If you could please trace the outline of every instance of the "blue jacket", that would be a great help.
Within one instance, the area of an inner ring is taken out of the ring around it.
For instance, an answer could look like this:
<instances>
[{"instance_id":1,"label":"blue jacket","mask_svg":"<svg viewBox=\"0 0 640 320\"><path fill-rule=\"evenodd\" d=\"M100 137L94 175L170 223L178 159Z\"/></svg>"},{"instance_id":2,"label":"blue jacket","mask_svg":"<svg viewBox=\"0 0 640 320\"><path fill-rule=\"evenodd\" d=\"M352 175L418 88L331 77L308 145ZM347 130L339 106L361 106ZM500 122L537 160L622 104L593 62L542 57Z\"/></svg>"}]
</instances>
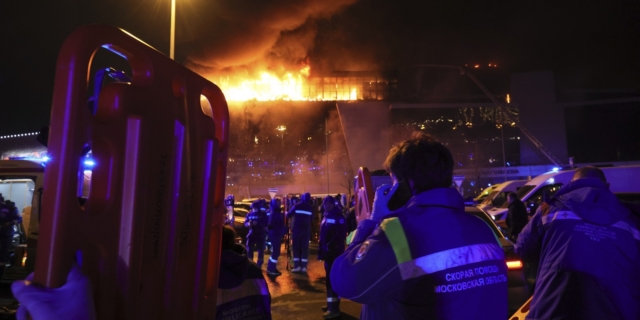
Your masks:
<instances>
[{"instance_id":1,"label":"blue jacket","mask_svg":"<svg viewBox=\"0 0 640 320\"><path fill-rule=\"evenodd\" d=\"M254 239L258 239L259 238L264 239L266 236L267 227L268 223L268 218L266 212L261 210L254 212L252 209L247 215L245 221L245 226L249 228L249 231L246 237L250 237Z\"/></svg>"},{"instance_id":2,"label":"blue jacket","mask_svg":"<svg viewBox=\"0 0 640 320\"><path fill-rule=\"evenodd\" d=\"M290 224L292 233L296 235L310 234L311 230L311 224L313 212L311 205L303 201L294 205L291 209L287 214L287 219L292 219L292 223Z\"/></svg>"},{"instance_id":3,"label":"blue jacket","mask_svg":"<svg viewBox=\"0 0 640 320\"><path fill-rule=\"evenodd\" d=\"M16 207L6 205L5 203L0 206L0 235L7 236L13 236L14 232L13 226L18 223L22 222L22 218L18 212Z\"/></svg>"},{"instance_id":4,"label":"blue jacket","mask_svg":"<svg viewBox=\"0 0 640 320\"><path fill-rule=\"evenodd\" d=\"M330 212L326 212L321 223L320 230L318 255L318 259L323 260L331 260L342 254L345 249L346 234L347 234L345 217L342 214L341 210L337 205Z\"/></svg>"},{"instance_id":5,"label":"blue jacket","mask_svg":"<svg viewBox=\"0 0 640 320\"><path fill-rule=\"evenodd\" d=\"M439 188L423 192L411 198L407 204L382 221L378 227L373 220L364 220L359 223L353 242L343 255L335 260L331 273L331 281L333 288L340 296L363 304L361 319L507 319L507 270L503 251L490 228L480 219L464 212L464 202L457 190L450 188Z\"/></svg>"},{"instance_id":6,"label":"blue jacket","mask_svg":"<svg viewBox=\"0 0 640 320\"><path fill-rule=\"evenodd\" d=\"M271 299L266 281L265 281L260 268L245 256L229 250L223 250L221 253L221 262L217 298L217 302L216 319L271 319L271 312L270 307Z\"/></svg>"},{"instance_id":7,"label":"blue jacket","mask_svg":"<svg viewBox=\"0 0 640 320\"><path fill-rule=\"evenodd\" d=\"M580 179L566 185L557 192L556 196L549 201L549 205L541 205L530 222L520 233L515 250L525 260L539 262L536 286L528 319L640 319L640 235L638 218L631 215L629 210L622 205L603 183L595 179Z\"/></svg>"},{"instance_id":8,"label":"blue jacket","mask_svg":"<svg viewBox=\"0 0 640 320\"><path fill-rule=\"evenodd\" d=\"M273 208L270 212L269 216L268 227L267 226L269 238L272 239L280 238L284 235L285 229L284 219L281 210L278 206L277 208Z\"/></svg>"}]
</instances>

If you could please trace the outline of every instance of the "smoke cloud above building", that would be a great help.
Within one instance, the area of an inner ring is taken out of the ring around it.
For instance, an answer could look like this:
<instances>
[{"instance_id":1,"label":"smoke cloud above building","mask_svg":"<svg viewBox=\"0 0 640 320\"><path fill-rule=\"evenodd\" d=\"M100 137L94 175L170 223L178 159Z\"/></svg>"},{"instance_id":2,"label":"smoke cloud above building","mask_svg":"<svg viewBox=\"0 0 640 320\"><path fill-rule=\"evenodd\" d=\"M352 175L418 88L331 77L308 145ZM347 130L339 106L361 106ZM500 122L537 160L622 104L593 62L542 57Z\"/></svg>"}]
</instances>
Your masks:
<instances>
[{"instance_id":1,"label":"smoke cloud above building","mask_svg":"<svg viewBox=\"0 0 640 320\"><path fill-rule=\"evenodd\" d=\"M214 1L208 11L213 13L202 30L206 30L206 35L199 39L200 45L188 55L186 65L205 76L212 74L245 74L250 76L254 70L267 70L276 74L300 67L306 60L315 42L317 31L317 20L326 19L356 2L358 0L307 0L303 1L291 0L251 1L243 0Z\"/></svg>"}]
</instances>

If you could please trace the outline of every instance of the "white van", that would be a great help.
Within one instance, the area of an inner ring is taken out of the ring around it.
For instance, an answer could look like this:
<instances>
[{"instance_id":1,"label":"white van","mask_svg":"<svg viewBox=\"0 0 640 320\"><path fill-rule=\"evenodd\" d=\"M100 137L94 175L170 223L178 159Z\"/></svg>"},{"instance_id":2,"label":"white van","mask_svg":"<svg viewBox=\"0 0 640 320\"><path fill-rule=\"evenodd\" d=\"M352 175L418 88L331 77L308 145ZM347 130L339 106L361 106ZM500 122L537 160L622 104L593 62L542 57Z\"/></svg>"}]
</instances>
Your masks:
<instances>
[{"instance_id":1,"label":"white van","mask_svg":"<svg viewBox=\"0 0 640 320\"><path fill-rule=\"evenodd\" d=\"M23 225L25 229L27 238L27 256L35 256L35 249L38 237L40 209L44 179L44 166L39 161L23 160L0 160L0 192L5 199L15 202L17 209L23 216ZM33 270L32 265L28 265L29 270ZM31 258L27 263L34 262Z\"/></svg>"},{"instance_id":2,"label":"white van","mask_svg":"<svg viewBox=\"0 0 640 320\"><path fill-rule=\"evenodd\" d=\"M465 205L468 206L475 206L479 204L485 200L499 184L495 184L486 188L479 194L470 201L466 200L465 201Z\"/></svg>"},{"instance_id":3,"label":"white van","mask_svg":"<svg viewBox=\"0 0 640 320\"><path fill-rule=\"evenodd\" d=\"M520 188L517 193L518 198L525 203L527 210L530 215L534 214L544 197L553 197L560 188L571 181L576 169L569 169L549 172L536 177ZM633 165L631 166L607 167L599 167L604 173L609 184L612 192L618 194L640 194L640 165ZM508 204L506 201L501 207L488 210L487 212L495 220L500 220L505 218L508 210Z\"/></svg>"},{"instance_id":4,"label":"white van","mask_svg":"<svg viewBox=\"0 0 640 320\"><path fill-rule=\"evenodd\" d=\"M485 211L495 207L499 207L504 204L507 200L507 195L512 192L516 192L524 185L529 181L527 180L511 180L495 185L495 188L491 192L481 203L477 205L478 208Z\"/></svg>"}]
</instances>

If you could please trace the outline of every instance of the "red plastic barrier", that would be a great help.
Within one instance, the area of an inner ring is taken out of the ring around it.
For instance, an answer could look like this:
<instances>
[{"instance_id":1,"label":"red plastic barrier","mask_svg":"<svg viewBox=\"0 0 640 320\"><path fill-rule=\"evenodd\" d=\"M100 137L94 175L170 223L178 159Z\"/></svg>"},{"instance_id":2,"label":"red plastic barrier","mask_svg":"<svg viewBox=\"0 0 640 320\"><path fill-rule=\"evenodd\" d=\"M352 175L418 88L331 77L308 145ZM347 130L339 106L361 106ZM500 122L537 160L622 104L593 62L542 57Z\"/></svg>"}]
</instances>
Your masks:
<instances>
[{"instance_id":1,"label":"red plastic barrier","mask_svg":"<svg viewBox=\"0 0 640 320\"><path fill-rule=\"evenodd\" d=\"M78 249L83 253L82 269L92 281L98 319L203 319L215 317L221 231L225 210L223 203L226 173L229 114L225 98L218 87L120 29L101 24L79 28L67 38L59 54L52 107L49 147L51 160L46 169L41 222L34 282L50 287L63 286ZM87 106L88 73L94 53L101 47L125 57L130 64L133 74L131 83L109 83L102 89L95 115ZM80 163L82 148L90 145L95 161L88 200L82 207L76 197L83 172ZM211 111L201 108L201 94L211 103Z\"/></svg>"},{"instance_id":2,"label":"red plastic barrier","mask_svg":"<svg viewBox=\"0 0 640 320\"><path fill-rule=\"evenodd\" d=\"M356 220L359 222L370 217L372 209L373 204L374 192L371 181L371 177L369 171L366 167L360 167L358 173L356 184Z\"/></svg>"},{"instance_id":3,"label":"red plastic barrier","mask_svg":"<svg viewBox=\"0 0 640 320\"><path fill-rule=\"evenodd\" d=\"M529 298L517 312L511 316L509 320L523 320L525 319L529 312L531 302L532 298Z\"/></svg>"}]
</instances>

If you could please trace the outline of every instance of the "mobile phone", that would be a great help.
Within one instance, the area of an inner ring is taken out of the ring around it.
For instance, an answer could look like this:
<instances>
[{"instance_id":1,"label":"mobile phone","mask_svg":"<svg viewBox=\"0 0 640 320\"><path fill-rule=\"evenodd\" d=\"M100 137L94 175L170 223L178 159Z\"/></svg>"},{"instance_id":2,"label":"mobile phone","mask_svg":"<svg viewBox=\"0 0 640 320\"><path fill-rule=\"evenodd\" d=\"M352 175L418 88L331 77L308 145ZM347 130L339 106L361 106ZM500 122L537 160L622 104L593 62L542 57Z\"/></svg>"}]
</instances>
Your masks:
<instances>
[{"instance_id":1,"label":"mobile phone","mask_svg":"<svg viewBox=\"0 0 640 320\"><path fill-rule=\"evenodd\" d=\"M412 196L412 192L409 183L405 180L398 181L399 186L395 192L391 197L387 205L390 211L394 211L405 205Z\"/></svg>"}]
</instances>

